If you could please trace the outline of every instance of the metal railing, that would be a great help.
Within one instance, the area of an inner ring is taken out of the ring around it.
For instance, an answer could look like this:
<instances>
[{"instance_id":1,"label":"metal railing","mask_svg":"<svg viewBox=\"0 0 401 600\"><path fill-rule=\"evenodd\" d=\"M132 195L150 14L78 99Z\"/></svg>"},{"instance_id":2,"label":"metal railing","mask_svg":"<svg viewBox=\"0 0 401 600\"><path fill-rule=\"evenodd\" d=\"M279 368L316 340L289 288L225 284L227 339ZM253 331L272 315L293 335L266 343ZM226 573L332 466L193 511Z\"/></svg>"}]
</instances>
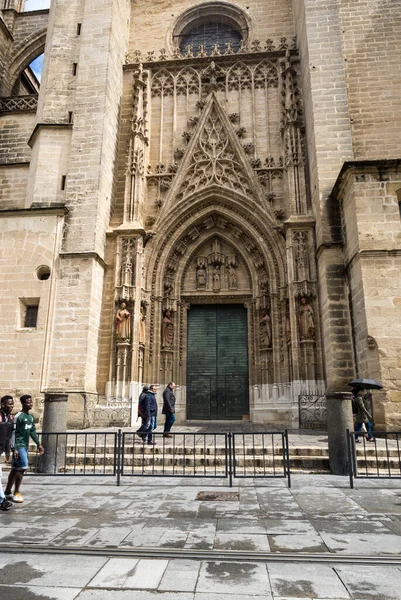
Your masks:
<instances>
[{"instance_id":1,"label":"metal railing","mask_svg":"<svg viewBox=\"0 0 401 600\"><path fill-rule=\"evenodd\" d=\"M291 486L288 435L287 430L278 432L248 433L236 433L232 434L233 440L233 473L234 477L239 478L251 477L256 478L287 478L289 488Z\"/></svg>"},{"instance_id":2,"label":"metal railing","mask_svg":"<svg viewBox=\"0 0 401 600\"><path fill-rule=\"evenodd\" d=\"M153 477L228 478L231 487L235 478L287 478L289 488L291 484L288 439L288 431L252 433L226 433L176 432L167 438L162 433L152 432L153 444L148 444L146 436L133 431L127 432L120 429L116 432L103 431L39 433L41 441L46 453L41 457L36 450L29 454L30 467L28 473L38 475L81 476L116 476L118 486L124 476Z\"/></svg>"},{"instance_id":3,"label":"metal railing","mask_svg":"<svg viewBox=\"0 0 401 600\"><path fill-rule=\"evenodd\" d=\"M229 434L223 433L197 433L179 432L172 434L171 438L164 437L162 433L152 433L154 445L149 445L146 441L146 437L133 432L124 432L122 435L121 476L176 477L228 478L229 474Z\"/></svg>"},{"instance_id":4,"label":"metal railing","mask_svg":"<svg viewBox=\"0 0 401 600\"><path fill-rule=\"evenodd\" d=\"M41 457L37 451L29 454L29 469L28 474L45 475L84 476L114 476L118 475L119 453L119 433L107 431L95 432L59 432L38 434L42 445L45 449L45 453Z\"/></svg>"},{"instance_id":5,"label":"metal railing","mask_svg":"<svg viewBox=\"0 0 401 600\"><path fill-rule=\"evenodd\" d=\"M354 479L371 479L375 478L386 479L401 479L401 452L400 448L401 436L401 432L371 432L375 441L369 441L366 437L366 433L347 430L348 452L348 458L350 487L354 488Z\"/></svg>"}]
</instances>

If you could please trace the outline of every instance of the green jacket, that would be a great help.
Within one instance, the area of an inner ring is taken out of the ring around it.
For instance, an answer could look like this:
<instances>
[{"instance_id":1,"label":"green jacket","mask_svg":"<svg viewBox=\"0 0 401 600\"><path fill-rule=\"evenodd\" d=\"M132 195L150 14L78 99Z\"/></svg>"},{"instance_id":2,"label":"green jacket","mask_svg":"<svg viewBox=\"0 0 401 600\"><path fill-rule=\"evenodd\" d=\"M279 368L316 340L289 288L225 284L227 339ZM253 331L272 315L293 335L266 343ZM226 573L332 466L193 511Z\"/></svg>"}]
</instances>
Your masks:
<instances>
[{"instance_id":1,"label":"green jacket","mask_svg":"<svg viewBox=\"0 0 401 600\"><path fill-rule=\"evenodd\" d=\"M36 429L34 422L34 417L28 413L20 412L15 415L14 422L14 432L13 436L12 445L13 449L24 448L28 449L29 443L29 438L31 437L38 447L40 443L39 438L37 434Z\"/></svg>"},{"instance_id":2,"label":"green jacket","mask_svg":"<svg viewBox=\"0 0 401 600\"><path fill-rule=\"evenodd\" d=\"M357 409L356 415L356 419L355 419L357 423L361 423L368 420L371 422L372 418L366 407L365 408L363 397L359 395L355 396L355 401Z\"/></svg>"}]
</instances>

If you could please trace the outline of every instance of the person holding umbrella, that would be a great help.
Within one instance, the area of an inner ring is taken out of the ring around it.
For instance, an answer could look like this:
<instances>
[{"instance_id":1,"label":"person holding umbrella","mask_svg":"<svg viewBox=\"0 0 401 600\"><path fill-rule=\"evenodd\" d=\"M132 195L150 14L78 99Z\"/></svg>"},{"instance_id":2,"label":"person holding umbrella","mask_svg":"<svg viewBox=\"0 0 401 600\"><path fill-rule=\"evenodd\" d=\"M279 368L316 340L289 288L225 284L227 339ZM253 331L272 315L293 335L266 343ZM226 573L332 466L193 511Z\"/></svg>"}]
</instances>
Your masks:
<instances>
[{"instance_id":1,"label":"person holding umbrella","mask_svg":"<svg viewBox=\"0 0 401 600\"><path fill-rule=\"evenodd\" d=\"M375 442L375 439L372 434L372 426L371 424L372 418L365 405L364 401L366 397L368 389L382 389L382 385L374 380L364 379L356 379L351 381L349 385L352 385L354 389L354 395L356 411L355 426L355 442L359 443L358 434L362 429L364 424L367 432L367 437L369 442Z\"/></svg>"},{"instance_id":2,"label":"person holding umbrella","mask_svg":"<svg viewBox=\"0 0 401 600\"><path fill-rule=\"evenodd\" d=\"M358 434L362 429L364 424L367 432L367 438L369 442L373 442L376 440L372 435L372 428L371 423L372 417L365 406L364 401L365 393L365 389L358 388L356 392L355 399L356 408L355 429L355 442L358 443L360 442Z\"/></svg>"}]
</instances>

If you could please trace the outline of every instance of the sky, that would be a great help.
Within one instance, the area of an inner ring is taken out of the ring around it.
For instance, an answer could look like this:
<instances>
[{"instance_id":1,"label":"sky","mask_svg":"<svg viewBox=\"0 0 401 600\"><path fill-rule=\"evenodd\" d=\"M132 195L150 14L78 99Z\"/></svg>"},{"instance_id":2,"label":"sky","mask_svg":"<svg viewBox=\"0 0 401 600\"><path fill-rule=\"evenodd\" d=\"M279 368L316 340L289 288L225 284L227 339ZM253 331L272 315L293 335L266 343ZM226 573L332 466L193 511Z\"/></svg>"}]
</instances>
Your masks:
<instances>
[{"instance_id":1,"label":"sky","mask_svg":"<svg viewBox=\"0 0 401 600\"><path fill-rule=\"evenodd\" d=\"M25 9L25 11L40 10L38 9L49 8L50 6L50 1L52 0L26 0Z\"/></svg>"},{"instance_id":2,"label":"sky","mask_svg":"<svg viewBox=\"0 0 401 600\"><path fill-rule=\"evenodd\" d=\"M41 75L44 55L42 54L33 61L30 65L31 68L40 82L41 79Z\"/></svg>"}]
</instances>

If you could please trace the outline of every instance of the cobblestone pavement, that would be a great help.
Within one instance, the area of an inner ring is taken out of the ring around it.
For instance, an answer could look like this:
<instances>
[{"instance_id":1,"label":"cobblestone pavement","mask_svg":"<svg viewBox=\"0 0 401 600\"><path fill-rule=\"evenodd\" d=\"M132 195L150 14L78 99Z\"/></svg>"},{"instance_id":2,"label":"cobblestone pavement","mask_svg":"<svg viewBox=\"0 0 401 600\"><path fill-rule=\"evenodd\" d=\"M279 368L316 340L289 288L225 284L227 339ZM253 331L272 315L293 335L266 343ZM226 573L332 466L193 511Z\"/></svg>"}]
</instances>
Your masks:
<instances>
[{"instance_id":1,"label":"cobblestone pavement","mask_svg":"<svg viewBox=\"0 0 401 600\"><path fill-rule=\"evenodd\" d=\"M231 489L223 482L209 480L124 478L119 488L111 478L30 476L25 478L22 491L26 502L0 514L0 598L15 600L53 599L68 600L246 600L303 600L307 599L401 600L401 481L356 481L356 489L350 490L347 478L324 475L294 475L292 488L288 489L284 480L242 480ZM229 501L200 501L195 498L200 491L217 492L235 491L239 496ZM358 557L362 564L349 564ZM57 553L70 549L68 556Z\"/></svg>"}]
</instances>

